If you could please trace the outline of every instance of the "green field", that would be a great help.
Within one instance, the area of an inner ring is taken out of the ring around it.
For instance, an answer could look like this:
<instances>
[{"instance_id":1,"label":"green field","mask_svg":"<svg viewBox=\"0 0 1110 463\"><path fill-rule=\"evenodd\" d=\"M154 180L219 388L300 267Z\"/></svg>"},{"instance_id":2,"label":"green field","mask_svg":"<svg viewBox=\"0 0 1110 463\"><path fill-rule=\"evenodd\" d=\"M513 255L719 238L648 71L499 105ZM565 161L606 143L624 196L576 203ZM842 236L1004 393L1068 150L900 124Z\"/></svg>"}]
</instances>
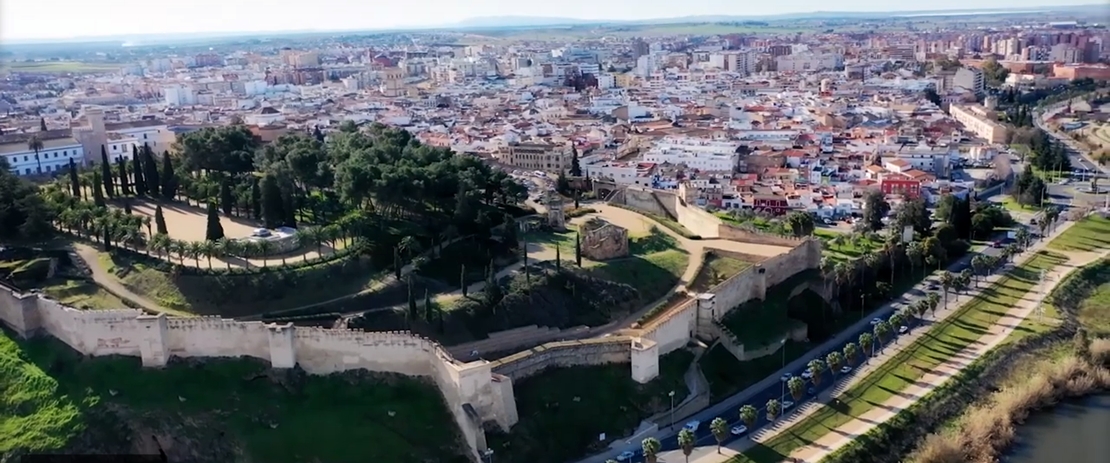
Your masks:
<instances>
[{"instance_id":1,"label":"green field","mask_svg":"<svg viewBox=\"0 0 1110 463\"><path fill-rule=\"evenodd\" d=\"M650 302L660 298L678 284L689 262L689 254L682 250L672 249L640 256L636 255L605 262L588 268L588 272L593 276L618 283L628 284L638 290L643 301Z\"/></svg>"},{"instance_id":2,"label":"green field","mask_svg":"<svg viewBox=\"0 0 1110 463\"><path fill-rule=\"evenodd\" d=\"M824 229L817 229L813 234L822 241L823 247L822 255L831 259L836 262L856 260L866 254L882 247L882 243L860 236L857 243L853 243L850 238L852 235L844 233L839 233ZM843 242L833 244L833 240L839 237Z\"/></svg>"},{"instance_id":3,"label":"green field","mask_svg":"<svg viewBox=\"0 0 1110 463\"><path fill-rule=\"evenodd\" d=\"M139 358L121 357L84 358L57 340L46 338L15 342L5 331L0 336L0 455L15 451L64 451L72 453L130 453L134 440L156 435L171 461L254 461L300 463L310 461L362 463L367 462L451 461L465 449L453 420L433 383L406 376L357 372L325 376L307 376L295 371L272 373L267 363L255 360L226 359L172 364L165 369L141 369Z\"/></svg>"},{"instance_id":4,"label":"green field","mask_svg":"<svg viewBox=\"0 0 1110 463\"><path fill-rule=\"evenodd\" d=\"M789 431L758 445L729 461L733 463L755 462L766 463L781 461L794 450L808 444L881 404L915 382L918 378L974 343L1027 293L1034 287L1040 271L1050 269L1064 261L1064 257L1052 253L1042 252L1004 276L975 299L941 322L929 328L929 332L890 359L872 373L840 396L840 403L836 405L823 405L817 412L791 427Z\"/></svg>"},{"instance_id":5,"label":"green field","mask_svg":"<svg viewBox=\"0 0 1110 463\"><path fill-rule=\"evenodd\" d=\"M48 296L67 306L91 310L110 310L127 308L126 304L117 297L99 287L95 283L71 280L45 286L41 289Z\"/></svg>"},{"instance_id":6,"label":"green field","mask_svg":"<svg viewBox=\"0 0 1110 463\"><path fill-rule=\"evenodd\" d=\"M45 61L31 62L7 61L0 64L0 70L5 70L13 72L63 73L84 73L117 72L122 68L123 64L103 63L90 63L70 61Z\"/></svg>"},{"instance_id":7,"label":"green field","mask_svg":"<svg viewBox=\"0 0 1110 463\"><path fill-rule=\"evenodd\" d=\"M704 264L690 286L689 290L697 293L704 292L732 277L738 274L745 269L752 266L753 263L731 257L719 255L715 252L709 251L705 257Z\"/></svg>"},{"instance_id":8,"label":"green field","mask_svg":"<svg viewBox=\"0 0 1110 463\"><path fill-rule=\"evenodd\" d=\"M1110 249L1110 219L1095 215L1078 222L1049 244L1047 248L1062 251L1077 251L1092 252Z\"/></svg>"}]
</instances>

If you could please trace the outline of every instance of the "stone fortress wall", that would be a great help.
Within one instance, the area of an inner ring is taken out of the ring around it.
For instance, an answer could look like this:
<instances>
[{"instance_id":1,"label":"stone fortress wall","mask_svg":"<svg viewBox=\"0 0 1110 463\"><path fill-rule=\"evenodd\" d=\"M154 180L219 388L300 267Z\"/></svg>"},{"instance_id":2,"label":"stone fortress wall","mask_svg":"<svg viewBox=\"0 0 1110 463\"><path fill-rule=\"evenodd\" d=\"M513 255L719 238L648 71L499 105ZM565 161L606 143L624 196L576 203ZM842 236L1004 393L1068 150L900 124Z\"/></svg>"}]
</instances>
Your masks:
<instances>
[{"instance_id":1,"label":"stone fortress wall","mask_svg":"<svg viewBox=\"0 0 1110 463\"><path fill-rule=\"evenodd\" d=\"M182 318L148 315L139 310L84 311L68 307L38 294L21 294L4 286L0 291L0 321L23 338L48 333L84 355L98 356L119 355L139 357L144 367L164 367L171 357L251 357L269 361L274 368L291 368L298 365L312 375L359 369L429 377L437 384L475 459L486 444L482 424L491 420L506 430L518 421L511 379L492 371L493 364L483 360L466 363L456 361L438 343L406 332L365 332L246 322L210 317Z\"/></svg>"}]
</instances>

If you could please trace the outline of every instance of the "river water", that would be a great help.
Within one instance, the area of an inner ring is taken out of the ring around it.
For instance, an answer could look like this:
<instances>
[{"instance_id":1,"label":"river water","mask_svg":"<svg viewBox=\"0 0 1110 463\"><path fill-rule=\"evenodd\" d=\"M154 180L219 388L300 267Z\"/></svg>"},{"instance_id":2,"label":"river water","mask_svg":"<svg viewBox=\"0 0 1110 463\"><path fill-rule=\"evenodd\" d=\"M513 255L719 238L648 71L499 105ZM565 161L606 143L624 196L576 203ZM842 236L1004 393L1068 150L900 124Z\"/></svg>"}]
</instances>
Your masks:
<instances>
[{"instance_id":1,"label":"river water","mask_svg":"<svg viewBox=\"0 0 1110 463\"><path fill-rule=\"evenodd\" d=\"M1104 394L1064 403L1043 412L1035 412L1018 431L1018 443L1006 457L1002 458L1002 463L1105 463L1110 462L1110 395Z\"/></svg>"}]
</instances>

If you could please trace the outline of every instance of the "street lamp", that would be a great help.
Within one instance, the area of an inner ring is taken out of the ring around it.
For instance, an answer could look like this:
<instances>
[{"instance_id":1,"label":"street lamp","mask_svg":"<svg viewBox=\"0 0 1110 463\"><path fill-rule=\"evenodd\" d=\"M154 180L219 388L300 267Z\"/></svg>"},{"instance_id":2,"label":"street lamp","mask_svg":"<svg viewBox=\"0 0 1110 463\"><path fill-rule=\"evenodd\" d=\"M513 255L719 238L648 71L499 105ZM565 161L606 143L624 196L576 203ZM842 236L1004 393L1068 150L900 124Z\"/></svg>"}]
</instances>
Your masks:
<instances>
[{"instance_id":1,"label":"street lamp","mask_svg":"<svg viewBox=\"0 0 1110 463\"><path fill-rule=\"evenodd\" d=\"M672 430L675 423L674 414L674 403L675 391L671 390L668 394L670 398L670 403L671 407L670 408L671 420L670 427Z\"/></svg>"},{"instance_id":2,"label":"street lamp","mask_svg":"<svg viewBox=\"0 0 1110 463\"><path fill-rule=\"evenodd\" d=\"M781 361L782 365L780 369L785 369L785 344L787 340L786 337L780 341ZM782 381L780 376L780 402L784 398L785 394L785 381Z\"/></svg>"},{"instance_id":3,"label":"street lamp","mask_svg":"<svg viewBox=\"0 0 1110 463\"><path fill-rule=\"evenodd\" d=\"M483 451L482 455L484 463L493 463L493 459L494 451L488 448Z\"/></svg>"}]
</instances>

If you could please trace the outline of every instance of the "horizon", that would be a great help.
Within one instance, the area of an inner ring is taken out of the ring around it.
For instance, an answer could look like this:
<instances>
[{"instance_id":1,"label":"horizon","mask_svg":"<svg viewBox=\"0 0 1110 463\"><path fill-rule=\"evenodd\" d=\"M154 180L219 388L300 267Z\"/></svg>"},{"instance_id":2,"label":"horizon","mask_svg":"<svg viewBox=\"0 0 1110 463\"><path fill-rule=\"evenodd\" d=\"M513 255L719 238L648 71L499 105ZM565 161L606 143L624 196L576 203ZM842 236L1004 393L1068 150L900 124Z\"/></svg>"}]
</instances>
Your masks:
<instances>
[{"instance_id":1,"label":"horizon","mask_svg":"<svg viewBox=\"0 0 1110 463\"><path fill-rule=\"evenodd\" d=\"M343 0L314 0L312 10L282 7L269 0L196 0L184 4L157 0L113 0L114 8L106 9L100 3L72 0L10 0L0 5L0 43L106 38L131 36L210 35L421 29L449 27L468 20L484 18L562 18L578 21L652 21L694 16L759 16L829 12L858 13L896 13L910 11L1024 10L1085 5L1046 5L1047 0L938 0L927 5L892 5L880 0L862 0L850 2L825 2L818 0L784 0L768 5L742 5L721 0L701 0L676 11L673 3L662 0L616 0L600 4L586 0L564 0L559 11L511 0L416 0L402 4L350 4ZM54 13L47 22L38 18L43 10ZM164 18L173 18L172 25L156 19Z\"/></svg>"}]
</instances>

